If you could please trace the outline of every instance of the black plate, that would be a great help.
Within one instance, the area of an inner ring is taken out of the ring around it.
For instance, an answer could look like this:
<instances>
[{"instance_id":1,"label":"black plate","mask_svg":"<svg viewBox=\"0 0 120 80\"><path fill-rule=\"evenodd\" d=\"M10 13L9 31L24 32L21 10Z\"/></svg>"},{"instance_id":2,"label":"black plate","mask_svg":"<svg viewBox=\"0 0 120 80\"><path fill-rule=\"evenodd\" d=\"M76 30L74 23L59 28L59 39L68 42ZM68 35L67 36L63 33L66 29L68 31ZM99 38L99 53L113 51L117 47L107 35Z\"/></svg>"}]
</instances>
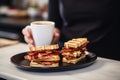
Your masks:
<instances>
[{"instance_id":1,"label":"black plate","mask_svg":"<svg viewBox=\"0 0 120 80\"><path fill-rule=\"evenodd\" d=\"M94 63L97 58L96 54L88 52L87 56L85 57L86 58L80 61L76 64L60 64L60 66L58 67L30 67L29 64L30 62L29 61L24 59L24 56L29 52L22 52L24 53L20 53L15 55L11 57L11 62L16 65L16 67L21 69L24 70L38 72L52 72L65 71L77 69L80 69L88 66Z\"/></svg>"}]
</instances>

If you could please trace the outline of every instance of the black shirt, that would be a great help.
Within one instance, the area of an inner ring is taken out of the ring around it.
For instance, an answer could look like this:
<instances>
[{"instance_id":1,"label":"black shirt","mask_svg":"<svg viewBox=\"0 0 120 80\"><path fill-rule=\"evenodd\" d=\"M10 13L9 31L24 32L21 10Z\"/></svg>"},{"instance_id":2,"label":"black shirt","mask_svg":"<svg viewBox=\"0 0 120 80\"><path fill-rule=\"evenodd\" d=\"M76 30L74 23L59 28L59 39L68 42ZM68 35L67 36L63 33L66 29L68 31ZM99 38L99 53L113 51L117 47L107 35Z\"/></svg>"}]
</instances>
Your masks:
<instances>
[{"instance_id":1,"label":"black shirt","mask_svg":"<svg viewBox=\"0 0 120 80\"><path fill-rule=\"evenodd\" d=\"M49 20L57 22L56 23L56 27L58 27L61 31L61 39L59 40L63 41L63 42L73 38L83 37L87 37L88 38L90 42L88 46L88 50L97 53L99 57L100 56L111 58L118 56L114 53L118 52L118 39L119 41L118 34L118 21L119 15L117 9L120 6L116 6L117 4L116 0L79 0L49 0ZM112 57L109 57L110 56Z\"/></svg>"}]
</instances>

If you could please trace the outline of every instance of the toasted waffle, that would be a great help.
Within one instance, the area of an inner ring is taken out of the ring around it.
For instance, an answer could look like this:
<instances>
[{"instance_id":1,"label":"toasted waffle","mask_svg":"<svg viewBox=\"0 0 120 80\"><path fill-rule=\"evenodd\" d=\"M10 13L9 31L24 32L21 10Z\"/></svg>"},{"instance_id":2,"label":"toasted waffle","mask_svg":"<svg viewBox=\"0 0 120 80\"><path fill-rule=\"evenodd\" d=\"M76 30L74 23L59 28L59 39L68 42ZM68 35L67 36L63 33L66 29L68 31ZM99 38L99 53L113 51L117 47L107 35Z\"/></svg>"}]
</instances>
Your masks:
<instances>
[{"instance_id":1,"label":"toasted waffle","mask_svg":"<svg viewBox=\"0 0 120 80\"><path fill-rule=\"evenodd\" d=\"M73 39L68 41L64 43L64 46L62 50L61 50L63 58L62 57L62 62L66 63L70 63L75 64L86 57L85 51L87 50L86 47L86 46L88 43L89 42L87 38L75 38L77 39Z\"/></svg>"},{"instance_id":2,"label":"toasted waffle","mask_svg":"<svg viewBox=\"0 0 120 80\"><path fill-rule=\"evenodd\" d=\"M54 50L59 48L58 44L53 44L55 45L50 45L40 46L30 47L29 50L31 51L44 50Z\"/></svg>"},{"instance_id":3,"label":"toasted waffle","mask_svg":"<svg viewBox=\"0 0 120 80\"><path fill-rule=\"evenodd\" d=\"M67 48L76 48L86 45L89 41L88 42L87 38L75 38L77 39L73 39L68 41L64 43L64 47Z\"/></svg>"}]
</instances>

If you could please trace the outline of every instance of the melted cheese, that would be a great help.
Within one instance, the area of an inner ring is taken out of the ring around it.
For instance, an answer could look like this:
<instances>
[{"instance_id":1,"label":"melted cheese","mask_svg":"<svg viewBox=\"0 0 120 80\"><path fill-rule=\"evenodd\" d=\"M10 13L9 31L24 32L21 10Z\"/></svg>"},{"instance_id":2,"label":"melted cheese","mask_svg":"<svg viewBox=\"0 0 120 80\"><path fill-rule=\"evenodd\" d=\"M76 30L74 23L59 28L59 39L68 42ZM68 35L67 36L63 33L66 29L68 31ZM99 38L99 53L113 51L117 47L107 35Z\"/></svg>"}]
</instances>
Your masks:
<instances>
[{"instance_id":1,"label":"melted cheese","mask_svg":"<svg viewBox=\"0 0 120 80\"><path fill-rule=\"evenodd\" d=\"M67 52L61 54L64 56L74 56L75 57L80 56L81 52L79 51L74 51L73 53Z\"/></svg>"}]
</instances>

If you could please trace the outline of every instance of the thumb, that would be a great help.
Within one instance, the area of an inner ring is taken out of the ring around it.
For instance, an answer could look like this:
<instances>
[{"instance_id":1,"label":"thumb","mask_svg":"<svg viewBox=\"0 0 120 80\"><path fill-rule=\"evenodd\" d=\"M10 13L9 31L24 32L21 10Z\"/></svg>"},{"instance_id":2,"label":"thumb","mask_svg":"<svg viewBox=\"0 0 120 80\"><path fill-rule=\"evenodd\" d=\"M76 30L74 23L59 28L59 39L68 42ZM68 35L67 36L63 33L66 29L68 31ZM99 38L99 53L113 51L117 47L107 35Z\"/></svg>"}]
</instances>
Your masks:
<instances>
[{"instance_id":1,"label":"thumb","mask_svg":"<svg viewBox=\"0 0 120 80\"><path fill-rule=\"evenodd\" d=\"M58 32L54 32L52 43L53 44L57 43L60 37L60 33Z\"/></svg>"}]
</instances>

